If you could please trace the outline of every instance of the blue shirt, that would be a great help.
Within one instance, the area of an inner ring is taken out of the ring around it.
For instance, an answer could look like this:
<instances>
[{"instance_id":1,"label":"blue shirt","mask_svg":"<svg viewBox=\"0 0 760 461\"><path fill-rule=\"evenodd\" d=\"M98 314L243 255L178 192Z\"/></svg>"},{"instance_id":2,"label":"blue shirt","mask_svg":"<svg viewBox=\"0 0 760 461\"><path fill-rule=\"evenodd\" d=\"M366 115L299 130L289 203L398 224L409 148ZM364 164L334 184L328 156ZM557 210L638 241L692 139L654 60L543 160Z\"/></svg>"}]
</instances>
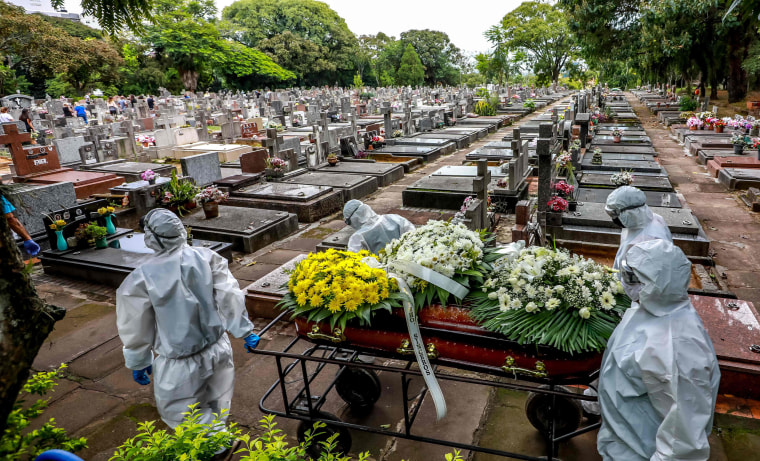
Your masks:
<instances>
[{"instance_id":1,"label":"blue shirt","mask_svg":"<svg viewBox=\"0 0 760 461\"><path fill-rule=\"evenodd\" d=\"M2 209L2 214L5 215L14 211L15 211L15 207L4 197L0 196L0 206Z\"/></svg>"},{"instance_id":2,"label":"blue shirt","mask_svg":"<svg viewBox=\"0 0 760 461\"><path fill-rule=\"evenodd\" d=\"M82 106L76 106L75 109L77 116L81 117L85 117L86 115L85 108Z\"/></svg>"}]
</instances>

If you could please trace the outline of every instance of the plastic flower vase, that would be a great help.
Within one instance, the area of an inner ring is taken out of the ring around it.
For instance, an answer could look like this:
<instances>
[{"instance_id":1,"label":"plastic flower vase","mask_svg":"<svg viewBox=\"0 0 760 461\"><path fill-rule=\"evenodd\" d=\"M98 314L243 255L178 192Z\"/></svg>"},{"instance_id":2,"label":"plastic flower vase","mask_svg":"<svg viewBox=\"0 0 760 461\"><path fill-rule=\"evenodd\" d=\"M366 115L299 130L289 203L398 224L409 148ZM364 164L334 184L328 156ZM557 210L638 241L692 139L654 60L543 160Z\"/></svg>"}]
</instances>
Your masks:
<instances>
[{"instance_id":1,"label":"plastic flower vase","mask_svg":"<svg viewBox=\"0 0 760 461\"><path fill-rule=\"evenodd\" d=\"M101 237L103 238L97 239L95 241L95 248L99 249L103 249L108 247L107 238L105 237Z\"/></svg>"},{"instance_id":2,"label":"plastic flower vase","mask_svg":"<svg viewBox=\"0 0 760 461\"><path fill-rule=\"evenodd\" d=\"M219 213L219 206L218 202L212 201L203 204L203 209L206 219L210 219L218 217Z\"/></svg>"},{"instance_id":3,"label":"plastic flower vase","mask_svg":"<svg viewBox=\"0 0 760 461\"><path fill-rule=\"evenodd\" d=\"M68 249L67 241L66 240L63 236L63 232L62 230L60 231L55 231L56 236L57 238L56 242L56 246L59 251L64 251Z\"/></svg>"},{"instance_id":4,"label":"plastic flower vase","mask_svg":"<svg viewBox=\"0 0 760 461\"><path fill-rule=\"evenodd\" d=\"M116 233L116 229L112 221L113 216L111 215L105 215L104 218L106 225L106 231L107 235L111 235Z\"/></svg>"}]
</instances>

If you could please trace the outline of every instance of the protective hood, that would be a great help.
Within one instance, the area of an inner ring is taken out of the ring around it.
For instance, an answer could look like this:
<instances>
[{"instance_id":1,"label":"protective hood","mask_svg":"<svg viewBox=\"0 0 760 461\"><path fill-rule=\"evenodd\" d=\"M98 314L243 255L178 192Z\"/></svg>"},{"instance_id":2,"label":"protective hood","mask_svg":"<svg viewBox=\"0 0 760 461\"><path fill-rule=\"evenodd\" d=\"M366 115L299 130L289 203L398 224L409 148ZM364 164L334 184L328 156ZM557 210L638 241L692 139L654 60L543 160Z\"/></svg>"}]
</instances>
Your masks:
<instances>
[{"instance_id":1,"label":"protective hood","mask_svg":"<svg viewBox=\"0 0 760 461\"><path fill-rule=\"evenodd\" d=\"M653 213L646 204L646 195L640 189L630 186L623 186L615 190L608 196L605 207L608 212L611 211L618 215L623 226L628 229L640 229L645 227L653 220Z\"/></svg>"},{"instance_id":2,"label":"protective hood","mask_svg":"<svg viewBox=\"0 0 760 461\"><path fill-rule=\"evenodd\" d=\"M662 316L689 305L688 288L691 275L691 264L681 250L673 244L665 240L657 239L643 242L635 245L628 250L626 257L627 263L642 284L639 293L639 302L642 308L651 314L657 316Z\"/></svg>"},{"instance_id":3,"label":"protective hood","mask_svg":"<svg viewBox=\"0 0 760 461\"><path fill-rule=\"evenodd\" d=\"M378 215L367 205L357 200L352 200L347 202L344 208L344 218L350 226L357 230L369 224L378 219Z\"/></svg>"},{"instance_id":4,"label":"protective hood","mask_svg":"<svg viewBox=\"0 0 760 461\"><path fill-rule=\"evenodd\" d=\"M179 218L173 213L165 209L154 209L145 216L145 230L144 241L147 247L153 250L158 254L166 252L171 252L186 245L187 233L183 225Z\"/></svg>"}]
</instances>

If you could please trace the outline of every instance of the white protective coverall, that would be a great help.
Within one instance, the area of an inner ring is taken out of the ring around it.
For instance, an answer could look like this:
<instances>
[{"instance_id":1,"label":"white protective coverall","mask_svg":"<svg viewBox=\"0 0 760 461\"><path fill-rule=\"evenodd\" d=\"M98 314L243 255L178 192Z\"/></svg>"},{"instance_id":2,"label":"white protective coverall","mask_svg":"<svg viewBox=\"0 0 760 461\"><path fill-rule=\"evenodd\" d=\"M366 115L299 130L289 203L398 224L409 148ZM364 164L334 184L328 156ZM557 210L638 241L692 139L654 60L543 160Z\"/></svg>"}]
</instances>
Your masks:
<instances>
[{"instance_id":1,"label":"white protective coverall","mask_svg":"<svg viewBox=\"0 0 760 461\"><path fill-rule=\"evenodd\" d=\"M227 260L213 251L200 247L191 247L186 244L187 234L179 218L168 210L158 209L150 212L145 219L145 244L156 253L127 277L117 291L117 326L122 342L126 368L139 371L152 364L154 369L154 393L158 410L165 423L173 428L180 424L190 404L199 403L203 423L213 422L213 414L230 407L234 383L234 369L231 344L225 330L239 338L249 336L254 327L247 314L243 293L228 268Z\"/></svg>"},{"instance_id":2,"label":"white protective coverall","mask_svg":"<svg viewBox=\"0 0 760 461\"><path fill-rule=\"evenodd\" d=\"M605 209L610 216L617 216L623 228L621 234L621 242L615 258L613 268L619 270L629 248L638 243L655 239L661 239L672 242L672 236L664 220L660 215L653 213L646 203L646 196L644 192L637 188L630 186L623 186L614 190L607 198ZM599 403L591 401L582 401L582 407L588 413L595 415L600 415ZM640 289L640 285L630 285L621 277L621 283L625 291L632 299L637 296L636 290ZM583 394L590 396L597 395L593 389L586 389Z\"/></svg>"},{"instance_id":3,"label":"white protective coverall","mask_svg":"<svg viewBox=\"0 0 760 461\"><path fill-rule=\"evenodd\" d=\"M681 250L670 242L659 239L636 244L627 251L627 263L641 284L638 300L626 313L609 340L600 371L599 396L602 413L602 424L597 440L598 451L606 461L708 460L709 456L708 436L711 430L720 377L716 355L711 341L687 294L692 266Z\"/></svg>"},{"instance_id":4,"label":"white protective coverall","mask_svg":"<svg viewBox=\"0 0 760 461\"><path fill-rule=\"evenodd\" d=\"M365 250L375 254L394 239L398 239L402 234L415 229L414 225L406 219L396 214L378 215L367 205L358 200L350 200L344 207L344 221L357 231L350 237L347 249L354 252Z\"/></svg>"}]
</instances>

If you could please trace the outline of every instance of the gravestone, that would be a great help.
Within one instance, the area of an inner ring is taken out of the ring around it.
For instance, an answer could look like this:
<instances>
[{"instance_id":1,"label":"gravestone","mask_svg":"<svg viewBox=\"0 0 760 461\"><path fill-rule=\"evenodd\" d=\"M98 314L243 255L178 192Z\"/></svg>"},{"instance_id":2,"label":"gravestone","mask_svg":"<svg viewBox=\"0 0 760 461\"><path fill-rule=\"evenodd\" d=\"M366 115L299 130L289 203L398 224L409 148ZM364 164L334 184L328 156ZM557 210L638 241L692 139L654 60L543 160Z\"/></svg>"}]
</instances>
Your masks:
<instances>
[{"instance_id":1,"label":"gravestone","mask_svg":"<svg viewBox=\"0 0 760 461\"><path fill-rule=\"evenodd\" d=\"M269 156L267 149L256 149L251 152L243 154L239 157L239 160L242 173L262 173L266 168L266 161Z\"/></svg>"},{"instance_id":2,"label":"gravestone","mask_svg":"<svg viewBox=\"0 0 760 461\"><path fill-rule=\"evenodd\" d=\"M298 220L296 215L281 211L248 208L219 205L219 217L206 219L201 211L181 218L184 225L191 227L194 237L216 241L232 243L234 250L251 253L287 236L298 229Z\"/></svg>"},{"instance_id":3,"label":"gravestone","mask_svg":"<svg viewBox=\"0 0 760 461\"><path fill-rule=\"evenodd\" d=\"M14 216L19 219L31 237L41 244L42 236L46 236L47 229L43 220L43 215L62 209L76 206L77 200L73 184L69 182L62 182L53 184L41 185L21 184L11 189L10 196L14 197L16 202Z\"/></svg>"},{"instance_id":4,"label":"gravestone","mask_svg":"<svg viewBox=\"0 0 760 461\"><path fill-rule=\"evenodd\" d=\"M218 152L210 152L184 157L180 161L183 174L192 178L197 186L205 186L211 184L215 181L221 179L222 175L219 160Z\"/></svg>"},{"instance_id":5,"label":"gravestone","mask_svg":"<svg viewBox=\"0 0 760 461\"><path fill-rule=\"evenodd\" d=\"M72 165L81 163L80 148L86 144L84 136L75 136L71 137L55 139L54 138L53 143L55 146L62 165Z\"/></svg>"},{"instance_id":6,"label":"gravestone","mask_svg":"<svg viewBox=\"0 0 760 461\"><path fill-rule=\"evenodd\" d=\"M378 189L378 183L376 178L367 176L359 175L332 173L332 174L320 171L301 174L294 177L282 180L285 183L314 185L331 187L342 192L344 202L354 199L359 199L374 192Z\"/></svg>"},{"instance_id":7,"label":"gravestone","mask_svg":"<svg viewBox=\"0 0 760 461\"><path fill-rule=\"evenodd\" d=\"M101 159L99 158L98 153L93 142L88 142L79 147L79 152L82 165L87 165L100 163Z\"/></svg>"},{"instance_id":8,"label":"gravestone","mask_svg":"<svg viewBox=\"0 0 760 461\"><path fill-rule=\"evenodd\" d=\"M158 200L160 189L167 183L171 181L170 175L163 175L156 178L155 184L150 184L146 181L140 180L129 182L111 189L111 193L115 195L123 195L128 197L129 206L134 207L138 217L142 217L149 211L159 206Z\"/></svg>"},{"instance_id":9,"label":"gravestone","mask_svg":"<svg viewBox=\"0 0 760 461\"><path fill-rule=\"evenodd\" d=\"M284 211L295 214L300 222L313 222L340 210L343 203L342 192L326 186L319 186L299 184L277 183L268 183L246 187L232 192L227 203L231 205Z\"/></svg>"}]
</instances>

